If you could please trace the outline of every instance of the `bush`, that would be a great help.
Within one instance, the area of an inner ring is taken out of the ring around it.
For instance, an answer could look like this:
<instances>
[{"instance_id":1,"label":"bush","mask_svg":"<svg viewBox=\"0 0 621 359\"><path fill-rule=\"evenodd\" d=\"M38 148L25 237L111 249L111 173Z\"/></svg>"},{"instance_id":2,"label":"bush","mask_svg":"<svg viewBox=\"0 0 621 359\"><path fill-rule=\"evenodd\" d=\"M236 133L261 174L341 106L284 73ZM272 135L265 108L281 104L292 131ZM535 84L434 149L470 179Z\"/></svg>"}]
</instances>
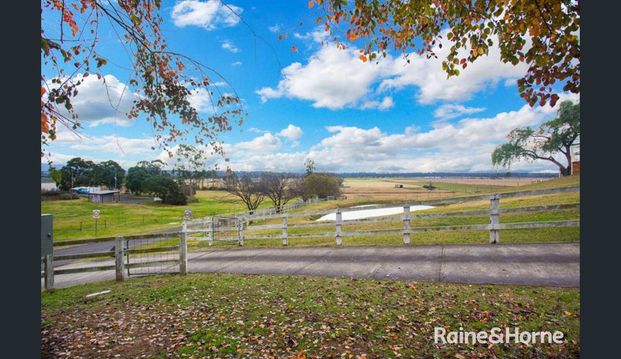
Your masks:
<instances>
[{"instance_id":1,"label":"bush","mask_svg":"<svg viewBox=\"0 0 621 359\"><path fill-rule=\"evenodd\" d=\"M187 196L181 192L179 184L171 178L162 176L151 176L145 180L142 186L144 191L162 199L162 203L176 205L183 205L187 204Z\"/></svg>"},{"instance_id":2,"label":"bush","mask_svg":"<svg viewBox=\"0 0 621 359\"><path fill-rule=\"evenodd\" d=\"M199 201L199 199L194 196L187 198L187 203L198 203Z\"/></svg>"},{"instance_id":3,"label":"bush","mask_svg":"<svg viewBox=\"0 0 621 359\"><path fill-rule=\"evenodd\" d=\"M433 186L433 184L431 183L428 184L423 186L423 188L427 189L428 190L433 190L437 188L438 187Z\"/></svg>"},{"instance_id":4,"label":"bush","mask_svg":"<svg viewBox=\"0 0 621 359\"><path fill-rule=\"evenodd\" d=\"M51 190L49 191L42 191L41 194L41 200L69 200L78 199L79 197L76 193L57 190Z\"/></svg>"},{"instance_id":5,"label":"bush","mask_svg":"<svg viewBox=\"0 0 621 359\"><path fill-rule=\"evenodd\" d=\"M305 177L302 185L303 189L302 190L304 200L315 197L324 198L331 196L336 197L340 195L340 184L341 182L339 177L334 175L318 173L312 173Z\"/></svg>"}]
</instances>

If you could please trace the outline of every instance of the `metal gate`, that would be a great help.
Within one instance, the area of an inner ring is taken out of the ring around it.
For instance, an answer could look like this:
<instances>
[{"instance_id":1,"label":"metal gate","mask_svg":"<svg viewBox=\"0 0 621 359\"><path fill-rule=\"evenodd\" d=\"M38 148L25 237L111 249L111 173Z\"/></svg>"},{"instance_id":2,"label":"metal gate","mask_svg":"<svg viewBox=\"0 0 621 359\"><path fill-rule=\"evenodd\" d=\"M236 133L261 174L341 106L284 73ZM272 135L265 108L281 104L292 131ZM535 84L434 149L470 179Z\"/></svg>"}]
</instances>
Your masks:
<instances>
[{"instance_id":1,"label":"metal gate","mask_svg":"<svg viewBox=\"0 0 621 359\"><path fill-rule=\"evenodd\" d=\"M239 217L215 217L214 226L214 240L227 241L239 241L240 231L240 227L243 223Z\"/></svg>"},{"instance_id":2,"label":"metal gate","mask_svg":"<svg viewBox=\"0 0 621 359\"><path fill-rule=\"evenodd\" d=\"M200 220L187 222L187 227L188 233L199 236L197 239L208 241L210 246L213 244L213 241L223 241L231 243L235 242L243 246L243 229L246 224L244 217L234 216L213 216Z\"/></svg>"},{"instance_id":3,"label":"metal gate","mask_svg":"<svg viewBox=\"0 0 621 359\"><path fill-rule=\"evenodd\" d=\"M180 239L166 236L161 237L130 239L124 241L125 249L125 266L128 277L133 277L157 274L171 274L180 272Z\"/></svg>"}]
</instances>

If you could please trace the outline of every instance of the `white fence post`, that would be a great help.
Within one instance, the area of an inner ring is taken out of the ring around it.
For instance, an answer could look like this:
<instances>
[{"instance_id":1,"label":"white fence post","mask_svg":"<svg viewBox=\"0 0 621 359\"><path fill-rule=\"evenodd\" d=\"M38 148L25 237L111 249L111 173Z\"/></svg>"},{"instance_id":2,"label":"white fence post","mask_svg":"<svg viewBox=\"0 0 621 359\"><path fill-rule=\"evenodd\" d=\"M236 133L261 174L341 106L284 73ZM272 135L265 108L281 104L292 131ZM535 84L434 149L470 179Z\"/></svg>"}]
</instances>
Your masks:
<instances>
[{"instance_id":1,"label":"white fence post","mask_svg":"<svg viewBox=\"0 0 621 359\"><path fill-rule=\"evenodd\" d=\"M211 219L209 227L208 245L211 246L213 245L214 237L215 233L215 229L214 216L212 216Z\"/></svg>"},{"instance_id":2,"label":"white fence post","mask_svg":"<svg viewBox=\"0 0 621 359\"><path fill-rule=\"evenodd\" d=\"M182 226L182 232L180 236L179 248L180 252L179 253L179 270L180 274L187 274L187 224L185 221Z\"/></svg>"},{"instance_id":3,"label":"white fence post","mask_svg":"<svg viewBox=\"0 0 621 359\"><path fill-rule=\"evenodd\" d=\"M336 215L336 235L335 233L336 240L336 245L341 247L342 243L342 214L340 208L337 208Z\"/></svg>"},{"instance_id":4,"label":"white fence post","mask_svg":"<svg viewBox=\"0 0 621 359\"><path fill-rule=\"evenodd\" d=\"M499 243L500 240L499 235L499 231L498 226L500 222L500 217L499 219L500 211L500 195L497 194L490 197L490 243L493 244Z\"/></svg>"},{"instance_id":5,"label":"white fence post","mask_svg":"<svg viewBox=\"0 0 621 359\"><path fill-rule=\"evenodd\" d=\"M404 206L403 219L403 241L406 245L411 243L410 232L410 219L411 221L410 212L410 208L409 204Z\"/></svg>"},{"instance_id":6,"label":"white fence post","mask_svg":"<svg viewBox=\"0 0 621 359\"><path fill-rule=\"evenodd\" d=\"M115 263L116 281L124 281L125 277L125 252L125 241L123 237L116 237L115 242Z\"/></svg>"},{"instance_id":7,"label":"white fence post","mask_svg":"<svg viewBox=\"0 0 621 359\"><path fill-rule=\"evenodd\" d=\"M53 254L47 254L44 258L44 276L45 274L44 286L46 291L52 291L54 286L54 277L53 258Z\"/></svg>"},{"instance_id":8,"label":"white fence post","mask_svg":"<svg viewBox=\"0 0 621 359\"><path fill-rule=\"evenodd\" d=\"M284 246L288 246L288 221L287 214L283 214L282 219L282 243Z\"/></svg>"},{"instance_id":9,"label":"white fence post","mask_svg":"<svg viewBox=\"0 0 621 359\"><path fill-rule=\"evenodd\" d=\"M244 237L243 228L244 224L243 221L243 217L239 218L238 219L238 242L239 246L243 246L244 244Z\"/></svg>"}]
</instances>

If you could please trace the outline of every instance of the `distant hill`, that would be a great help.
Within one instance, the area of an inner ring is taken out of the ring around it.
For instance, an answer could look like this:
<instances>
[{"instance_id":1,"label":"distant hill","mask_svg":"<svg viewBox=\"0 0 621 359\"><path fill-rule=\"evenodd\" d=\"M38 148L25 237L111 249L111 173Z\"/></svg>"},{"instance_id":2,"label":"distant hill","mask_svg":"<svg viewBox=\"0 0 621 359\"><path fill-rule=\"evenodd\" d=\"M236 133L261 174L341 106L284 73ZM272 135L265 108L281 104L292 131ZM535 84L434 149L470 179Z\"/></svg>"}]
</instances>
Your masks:
<instances>
[{"instance_id":1,"label":"distant hill","mask_svg":"<svg viewBox=\"0 0 621 359\"><path fill-rule=\"evenodd\" d=\"M507 172L499 171L498 173L494 172L429 172L425 173L421 172L397 173L367 172L348 172L336 173L342 177L359 178L382 177L392 177L407 178L411 177L415 178L426 177L482 177L489 178L504 177L508 176ZM510 172L510 177L531 178L553 178L558 177L558 173L542 173L520 172ZM253 177L257 177L270 172L262 171L237 171L237 175L249 175ZM49 165L41 163L41 173L42 177L49 177ZM217 177L226 177L226 171L217 171ZM54 168L61 168L65 164L56 163ZM294 172L290 175L301 175L304 173L298 172Z\"/></svg>"}]
</instances>

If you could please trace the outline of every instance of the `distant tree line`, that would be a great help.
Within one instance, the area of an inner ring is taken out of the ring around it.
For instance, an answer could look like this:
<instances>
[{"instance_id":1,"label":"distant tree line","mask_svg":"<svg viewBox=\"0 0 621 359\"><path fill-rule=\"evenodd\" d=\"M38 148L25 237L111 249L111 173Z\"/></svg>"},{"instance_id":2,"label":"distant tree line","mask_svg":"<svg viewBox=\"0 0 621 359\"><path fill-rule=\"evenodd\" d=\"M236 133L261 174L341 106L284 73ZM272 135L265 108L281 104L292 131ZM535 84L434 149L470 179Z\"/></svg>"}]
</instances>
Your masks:
<instances>
[{"instance_id":1,"label":"distant tree line","mask_svg":"<svg viewBox=\"0 0 621 359\"><path fill-rule=\"evenodd\" d=\"M106 161L98 163L77 157L70 160L59 170L50 168L50 174L61 190L67 191L76 187L89 186L104 186L110 189L119 189L123 187L130 193L136 195L148 195L159 197L164 204L185 205L202 182L208 178L217 178L218 174L215 170L208 171L204 169L200 155L192 152L190 148L184 147L184 160L176 163L172 171L165 170L165 163L159 160L141 161L126 171L116 161ZM342 177L332 174L315 172L315 166L312 160L305 161L306 173L303 175L264 172L246 173L240 176L232 172L224 175L224 189L239 198L249 211L254 211L268 198L279 213L292 200L297 198L301 199L335 197L339 196L343 181Z\"/></svg>"},{"instance_id":2,"label":"distant tree line","mask_svg":"<svg viewBox=\"0 0 621 359\"><path fill-rule=\"evenodd\" d=\"M70 159L60 170L53 168L50 169L50 175L60 189L64 191L68 191L72 188L86 186L104 186L111 189L117 189L122 186L125 176L125 170L116 162L111 160L98 163L78 157Z\"/></svg>"},{"instance_id":3,"label":"distant tree line","mask_svg":"<svg viewBox=\"0 0 621 359\"><path fill-rule=\"evenodd\" d=\"M265 199L269 199L278 213L282 212L285 205L295 198L306 200L310 198L324 198L332 196L336 197L340 195L340 189L342 185L343 179L336 175L325 173L314 173L315 167L313 160L306 160L305 165L307 173L303 176L280 173L264 173L259 176L253 176L246 174L240 176L231 172L225 179L225 190L242 200L249 212L253 212L262 204Z\"/></svg>"}]
</instances>

